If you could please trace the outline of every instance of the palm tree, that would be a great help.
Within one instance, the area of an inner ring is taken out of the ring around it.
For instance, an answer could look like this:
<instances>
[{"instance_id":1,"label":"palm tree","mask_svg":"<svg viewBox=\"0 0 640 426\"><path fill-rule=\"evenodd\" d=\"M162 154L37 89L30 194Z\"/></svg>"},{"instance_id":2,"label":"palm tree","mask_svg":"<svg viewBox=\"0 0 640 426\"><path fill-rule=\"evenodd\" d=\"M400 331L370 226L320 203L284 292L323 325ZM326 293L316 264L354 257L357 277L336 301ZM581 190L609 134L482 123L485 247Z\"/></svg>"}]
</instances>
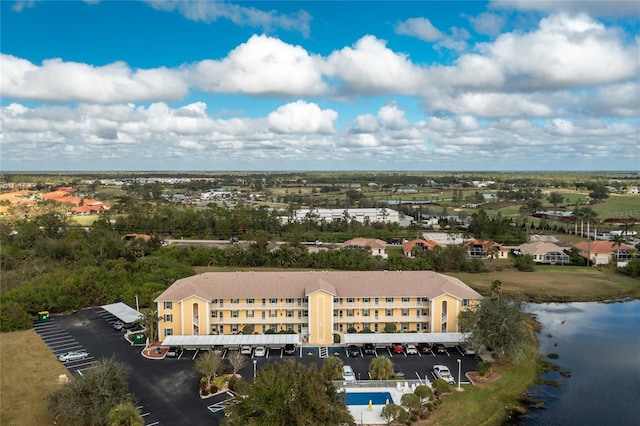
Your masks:
<instances>
[{"instance_id":1,"label":"palm tree","mask_svg":"<svg viewBox=\"0 0 640 426\"><path fill-rule=\"evenodd\" d=\"M393 376L393 366L391 361L388 357L384 356L380 356L373 359L369 366L369 371L372 379L377 380L387 380Z\"/></svg>"},{"instance_id":2,"label":"palm tree","mask_svg":"<svg viewBox=\"0 0 640 426\"><path fill-rule=\"evenodd\" d=\"M210 380L216 376L223 366L223 360L220 354L213 351L207 351L199 356L194 365L195 369L206 377L208 386L212 385Z\"/></svg>"},{"instance_id":3,"label":"palm tree","mask_svg":"<svg viewBox=\"0 0 640 426\"><path fill-rule=\"evenodd\" d=\"M144 426L144 420L138 408L130 400L117 405L110 410L108 414L108 421L109 426Z\"/></svg>"},{"instance_id":4,"label":"palm tree","mask_svg":"<svg viewBox=\"0 0 640 426\"><path fill-rule=\"evenodd\" d=\"M163 318L159 317L157 309L150 308L143 311L141 317L140 322L147 330L146 334L150 341L154 342L158 340L158 328L157 326L159 321Z\"/></svg>"}]
</instances>

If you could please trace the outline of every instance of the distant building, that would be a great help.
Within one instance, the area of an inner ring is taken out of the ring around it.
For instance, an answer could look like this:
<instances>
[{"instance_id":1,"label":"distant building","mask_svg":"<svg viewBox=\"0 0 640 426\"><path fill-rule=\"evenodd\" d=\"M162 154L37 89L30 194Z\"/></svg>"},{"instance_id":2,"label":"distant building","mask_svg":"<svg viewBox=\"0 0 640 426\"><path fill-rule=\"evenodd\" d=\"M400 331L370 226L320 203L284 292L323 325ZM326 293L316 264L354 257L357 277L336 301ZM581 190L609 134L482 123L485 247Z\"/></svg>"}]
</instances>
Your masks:
<instances>
[{"instance_id":1,"label":"distant building","mask_svg":"<svg viewBox=\"0 0 640 426\"><path fill-rule=\"evenodd\" d=\"M408 241L403 244L403 251L404 255L410 257L414 257L414 250L418 249L425 252L433 250L436 247L440 246L439 242L433 241L429 241L421 239L416 239L414 240Z\"/></svg>"},{"instance_id":2,"label":"distant building","mask_svg":"<svg viewBox=\"0 0 640 426\"><path fill-rule=\"evenodd\" d=\"M361 223L369 222L370 223L378 223L378 222L398 224L400 221L399 212L388 208L356 208L352 209L298 209L294 211L292 217L286 216L281 217L282 223L293 222L302 222L306 220L312 220L315 222L330 222L343 219L347 216L349 220L354 220Z\"/></svg>"},{"instance_id":3,"label":"distant building","mask_svg":"<svg viewBox=\"0 0 640 426\"><path fill-rule=\"evenodd\" d=\"M548 242L531 242L533 243L522 244L519 248L519 252L524 255L531 255L536 263L555 264L566 264L570 262L569 256L563 251L563 249L555 244Z\"/></svg>"},{"instance_id":4,"label":"distant building","mask_svg":"<svg viewBox=\"0 0 640 426\"><path fill-rule=\"evenodd\" d=\"M504 259L508 258L508 250L503 247L499 244L488 240L469 240L462 245L466 252L469 259L481 259L490 258L494 252L495 254L495 258L500 259Z\"/></svg>"},{"instance_id":5,"label":"distant building","mask_svg":"<svg viewBox=\"0 0 640 426\"><path fill-rule=\"evenodd\" d=\"M579 250L581 256L582 256L589 260L592 265L596 265L607 264L613 261L618 262L623 262L629 260L629 252L633 247L625 244L619 245L609 241L582 241L573 246Z\"/></svg>"}]
</instances>

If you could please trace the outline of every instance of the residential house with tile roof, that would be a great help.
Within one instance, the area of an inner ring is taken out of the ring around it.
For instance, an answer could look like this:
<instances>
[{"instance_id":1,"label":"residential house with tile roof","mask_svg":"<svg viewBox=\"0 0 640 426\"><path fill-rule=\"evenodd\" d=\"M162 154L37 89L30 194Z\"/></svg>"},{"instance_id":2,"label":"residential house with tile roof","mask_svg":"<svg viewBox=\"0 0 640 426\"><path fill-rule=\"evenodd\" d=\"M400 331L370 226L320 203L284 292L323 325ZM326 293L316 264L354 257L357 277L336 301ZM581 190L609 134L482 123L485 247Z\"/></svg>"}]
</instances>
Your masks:
<instances>
[{"instance_id":1,"label":"residential house with tile roof","mask_svg":"<svg viewBox=\"0 0 640 426\"><path fill-rule=\"evenodd\" d=\"M519 248L520 253L524 255L531 255L536 263L555 264L566 264L570 262L569 256L564 252L563 248L553 243L539 241L537 242L533 242L520 245Z\"/></svg>"},{"instance_id":2,"label":"residential house with tile roof","mask_svg":"<svg viewBox=\"0 0 640 426\"><path fill-rule=\"evenodd\" d=\"M507 259L509 251L499 244L489 240L479 240L475 239L464 242L462 245L467 253L467 257L473 259L482 259L491 258L493 253L495 259Z\"/></svg>"},{"instance_id":3,"label":"residential house with tile roof","mask_svg":"<svg viewBox=\"0 0 640 426\"><path fill-rule=\"evenodd\" d=\"M175 335L189 336L215 334L227 335L240 333L249 324L257 334L284 331L299 333L302 341L319 345L333 344L333 334L367 330L383 333L386 323L394 323L398 330L403 332L450 333L460 332L457 314L476 305L482 296L457 278L430 271L262 271L257 272L209 272L177 280L155 300L161 320L158 325L160 339Z\"/></svg>"},{"instance_id":4,"label":"residential house with tile roof","mask_svg":"<svg viewBox=\"0 0 640 426\"><path fill-rule=\"evenodd\" d=\"M372 238L356 238L345 241L342 246L343 249L354 249L369 250L373 256L380 256L383 258L387 258L386 247L387 243L383 240Z\"/></svg>"},{"instance_id":5,"label":"residential house with tile roof","mask_svg":"<svg viewBox=\"0 0 640 426\"><path fill-rule=\"evenodd\" d=\"M438 242L430 240L419 239L415 239L410 241L403 243L403 252L405 256L410 257L414 257L414 250L427 251L432 251L435 247L439 247L440 245Z\"/></svg>"},{"instance_id":6,"label":"residential house with tile roof","mask_svg":"<svg viewBox=\"0 0 640 426\"><path fill-rule=\"evenodd\" d=\"M581 256L589 260L591 265L598 265L607 264L613 261L616 262L625 261L629 259L629 251L634 247L624 244L618 245L614 242L597 240L598 241L587 241L579 242L573 246L579 250Z\"/></svg>"}]
</instances>

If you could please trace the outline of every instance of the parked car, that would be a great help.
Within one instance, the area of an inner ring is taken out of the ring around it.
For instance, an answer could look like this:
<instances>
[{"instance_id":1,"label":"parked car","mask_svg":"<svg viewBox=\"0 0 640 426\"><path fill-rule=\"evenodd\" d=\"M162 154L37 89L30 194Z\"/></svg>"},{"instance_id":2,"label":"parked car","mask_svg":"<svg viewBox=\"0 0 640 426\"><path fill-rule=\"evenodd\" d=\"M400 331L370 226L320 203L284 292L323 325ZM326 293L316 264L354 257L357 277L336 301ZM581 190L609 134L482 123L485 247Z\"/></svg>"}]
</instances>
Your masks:
<instances>
[{"instance_id":1,"label":"parked car","mask_svg":"<svg viewBox=\"0 0 640 426\"><path fill-rule=\"evenodd\" d=\"M366 343L363 347L363 352L365 356L370 355L376 356L377 354L376 349L374 345L370 343Z\"/></svg>"},{"instance_id":2,"label":"parked car","mask_svg":"<svg viewBox=\"0 0 640 426\"><path fill-rule=\"evenodd\" d=\"M406 345L405 351L407 355L417 355L418 353L417 347L416 346L412 344L407 344L409 345Z\"/></svg>"},{"instance_id":3,"label":"parked car","mask_svg":"<svg viewBox=\"0 0 640 426\"><path fill-rule=\"evenodd\" d=\"M476 351L470 347L461 345L457 346L457 348L460 353L464 355L475 355L476 353Z\"/></svg>"},{"instance_id":4,"label":"parked car","mask_svg":"<svg viewBox=\"0 0 640 426\"><path fill-rule=\"evenodd\" d=\"M352 382L356 380L355 375L351 366L347 365L343 366L343 380L347 381L348 382Z\"/></svg>"},{"instance_id":5,"label":"parked car","mask_svg":"<svg viewBox=\"0 0 640 426\"><path fill-rule=\"evenodd\" d=\"M72 351L60 355L59 357L59 361L64 362L73 361L83 359L89 357L88 353L84 351Z\"/></svg>"},{"instance_id":6,"label":"parked car","mask_svg":"<svg viewBox=\"0 0 640 426\"><path fill-rule=\"evenodd\" d=\"M167 352L166 355L168 357L177 357L179 350L177 347L170 347Z\"/></svg>"},{"instance_id":7,"label":"parked car","mask_svg":"<svg viewBox=\"0 0 640 426\"><path fill-rule=\"evenodd\" d=\"M445 344L437 343L433 346L433 352L437 354L445 354L447 353L446 348L444 345Z\"/></svg>"},{"instance_id":8,"label":"parked car","mask_svg":"<svg viewBox=\"0 0 640 426\"><path fill-rule=\"evenodd\" d=\"M245 355L250 356L252 352L252 347L247 345L246 346L242 346L240 349L240 353L243 355Z\"/></svg>"},{"instance_id":9,"label":"parked car","mask_svg":"<svg viewBox=\"0 0 640 426\"><path fill-rule=\"evenodd\" d=\"M284 348L284 354L290 356L295 354L296 352L296 348L294 344L286 344Z\"/></svg>"},{"instance_id":10,"label":"parked car","mask_svg":"<svg viewBox=\"0 0 640 426\"><path fill-rule=\"evenodd\" d=\"M404 348L402 344L398 343L394 343L392 346L392 352L395 354L403 354L404 352Z\"/></svg>"},{"instance_id":11,"label":"parked car","mask_svg":"<svg viewBox=\"0 0 640 426\"><path fill-rule=\"evenodd\" d=\"M405 375L403 371L399 365L395 364L393 364L393 376L398 379L402 379L406 376Z\"/></svg>"},{"instance_id":12,"label":"parked car","mask_svg":"<svg viewBox=\"0 0 640 426\"><path fill-rule=\"evenodd\" d=\"M350 357L359 357L360 355L360 349L355 345L349 345L346 349L347 356Z\"/></svg>"},{"instance_id":13,"label":"parked car","mask_svg":"<svg viewBox=\"0 0 640 426\"><path fill-rule=\"evenodd\" d=\"M266 356L266 347L264 346L259 346L254 349L254 357L262 357Z\"/></svg>"},{"instance_id":14,"label":"parked car","mask_svg":"<svg viewBox=\"0 0 640 426\"><path fill-rule=\"evenodd\" d=\"M427 343L425 343L418 346L418 350L423 354L432 354L432 350L431 346Z\"/></svg>"},{"instance_id":15,"label":"parked car","mask_svg":"<svg viewBox=\"0 0 640 426\"><path fill-rule=\"evenodd\" d=\"M117 330L122 330L124 326L124 322L117 320L112 323L112 327Z\"/></svg>"},{"instance_id":16,"label":"parked car","mask_svg":"<svg viewBox=\"0 0 640 426\"><path fill-rule=\"evenodd\" d=\"M441 365L434 365L433 369L433 373L437 380L438 379L442 379L444 380L450 384L455 384L455 381L450 371L447 366Z\"/></svg>"}]
</instances>

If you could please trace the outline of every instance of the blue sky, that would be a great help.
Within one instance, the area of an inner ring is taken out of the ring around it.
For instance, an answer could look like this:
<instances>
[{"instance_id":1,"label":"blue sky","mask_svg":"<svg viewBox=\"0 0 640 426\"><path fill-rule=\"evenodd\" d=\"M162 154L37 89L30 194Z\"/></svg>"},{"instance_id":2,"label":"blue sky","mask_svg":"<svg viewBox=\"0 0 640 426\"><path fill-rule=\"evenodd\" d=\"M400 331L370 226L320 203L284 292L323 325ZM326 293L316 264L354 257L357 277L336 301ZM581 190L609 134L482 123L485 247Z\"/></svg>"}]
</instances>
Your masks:
<instances>
[{"instance_id":1,"label":"blue sky","mask_svg":"<svg viewBox=\"0 0 640 426\"><path fill-rule=\"evenodd\" d=\"M399 170L639 170L640 141L639 123L640 11L637 2L529 1L421 1L399 2L369 1L204 2L188 1L50 1L1 1L0 148L2 170Z\"/></svg>"}]
</instances>

